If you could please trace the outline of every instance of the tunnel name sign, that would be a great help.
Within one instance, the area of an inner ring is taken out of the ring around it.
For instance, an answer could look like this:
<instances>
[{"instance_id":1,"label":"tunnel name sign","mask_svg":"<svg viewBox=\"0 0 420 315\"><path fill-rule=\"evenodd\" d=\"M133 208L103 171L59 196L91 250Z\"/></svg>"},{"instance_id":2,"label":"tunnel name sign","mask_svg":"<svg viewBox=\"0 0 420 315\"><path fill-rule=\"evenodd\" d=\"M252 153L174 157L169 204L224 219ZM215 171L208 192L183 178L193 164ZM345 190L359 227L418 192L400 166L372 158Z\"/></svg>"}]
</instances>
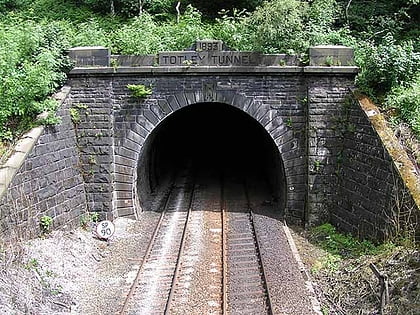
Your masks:
<instances>
[{"instance_id":1,"label":"tunnel name sign","mask_svg":"<svg viewBox=\"0 0 420 315\"><path fill-rule=\"evenodd\" d=\"M222 41L214 40L216 41L197 41L193 48L194 50L185 51L165 52L159 53L159 66L186 66L190 65L209 66L252 66L260 64L261 54L253 52L249 52L227 51L223 50L223 45Z\"/></svg>"}]
</instances>

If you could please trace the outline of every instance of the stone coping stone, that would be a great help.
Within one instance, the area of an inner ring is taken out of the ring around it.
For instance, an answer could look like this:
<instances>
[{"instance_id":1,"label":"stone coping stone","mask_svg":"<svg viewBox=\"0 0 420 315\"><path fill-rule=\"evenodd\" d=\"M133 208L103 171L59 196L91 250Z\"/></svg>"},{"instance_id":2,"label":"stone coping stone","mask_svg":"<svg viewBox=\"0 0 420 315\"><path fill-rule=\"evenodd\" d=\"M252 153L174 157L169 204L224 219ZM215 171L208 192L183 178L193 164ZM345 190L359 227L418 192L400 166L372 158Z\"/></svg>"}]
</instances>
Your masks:
<instances>
[{"instance_id":1,"label":"stone coping stone","mask_svg":"<svg viewBox=\"0 0 420 315\"><path fill-rule=\"evenodd\" d=\"M352 48L344 46L320 45L320 46L309 47L309 52L310 66L350 66L354 65L354 51Z\"/></svg>"},{"instance_id":2,"label":"stone coping stone","mask_svg":"<svg viewBox=\"0 0 420 315\"><path fill-rule=\"evenodd\" d=\"M14 177L19 170L23 164L25 160L34 147L40 137L44 131L44 126L39 126L32 129L21 137L18 141L14 147L10 156L5 162L4 164L0 165L0 200L6 194L8 187L13 180ZM59 102L60 106L64 101L69 93L71 89L69 86L63 86L58 92L53 95L53 98ZM41 117L45 116L44 113L37 117Z\"/></svg>"},{"instance_id":3,"label":"stone coping stone","mask_svg":"<svg viewBox=\"0 0 420 315\"><path fill-rule=\"evenodd\" d=\"M298 57L294 55L280 54L261 54L253 52L246 52L224 51L214 54L206 52L183 51L177 52L162 52L156 55L110 55L110 66L115 67L141 67L158 66L162 67L169 66L173 67L186 66L298 66L299 62Z\"/></svg>"},{"instance_id":4,"label":"stone coping stone","mask_svg":"<svg viewBox=\"0 0 420 315\"><path fill-rule=\"evenodd\" d=\"M71 59L78 65L89 66L109 66L110 62L110 49L100 46L94 46L92 47L76 47L69 49L68 54Z\"/></svg>"},{"instance_id":5,"label":"stone coping stone","mask_svg":"<svg viewBox=\"0 0 420 315\"><path fill-rule=\"evenodd\" d=\"M230 50L221 40L199 40L194 43L192 47L186 50L176 51L163 51L156 54L142 55L111 55L110 49L101 46L85 47L77 47L69 49L69 56L75 63L75 67L107 67L111 66L115 68L121 67L147 67L151 66L168 67L193 66L217 66L221 67L228 66L234 67L243 66L241 67L301 66L301 62L298 55L283 54L264 54L260 52L250 51L240 51ZM324 46L314 46L309 48L309 62L310 66L354 66L354 53L353 48L344 46Z\"/></svg>"},{"instance_id":6,"label":"stone coping stone","mask_svg":"<svg viewBox=\"0 0 420 315\"><path fill-rule=\"evenodd\" d=\"M116 68L110 67L77 67L72 69L69 74L70 76L87 75L124 75L147 74L155 75L168 74L181 74L185 75L204 74L211 74L211 73L224 75L247 74L262 74L260 75L269 74L295 74L299 73L310 74L340 75L347 74L357 74L359 69L357 66L309 66L305 67L299 66L217 66L155 66L143 66L141 67L120 67Z\"/></svg>"}]
</instances>

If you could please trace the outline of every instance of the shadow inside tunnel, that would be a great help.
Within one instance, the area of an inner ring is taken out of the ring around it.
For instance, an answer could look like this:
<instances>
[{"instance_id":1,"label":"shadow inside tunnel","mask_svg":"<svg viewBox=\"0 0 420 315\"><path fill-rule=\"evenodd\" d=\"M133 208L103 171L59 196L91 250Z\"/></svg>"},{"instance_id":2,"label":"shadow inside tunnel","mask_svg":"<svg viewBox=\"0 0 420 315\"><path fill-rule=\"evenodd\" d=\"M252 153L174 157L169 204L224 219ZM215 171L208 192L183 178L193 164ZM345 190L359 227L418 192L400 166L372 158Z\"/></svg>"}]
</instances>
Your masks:
<instances>
[{"instance_id":1,"label":"shadow inside tunnel","mask_svg":"<svg viewBox=\"0 0 420 315\"><path fill-rule=\"evenodd\" d=\"M248 114L233 106L219 103L201 103L188 106L175 112L168 117L158 126L148 140L142 153L143 163L138 163L144 167L138 177L143 179L138 185L138 194L144 198L145 210L151 209L151 198L157 198L167 190L167 185L182 174L187 174L202 188L207 185L212 189L218 189L210 185L215 185L221 189L221 198L225 199L229 198L245 205L241 211L248 211L247 207L258 213L281 219L284 213L286 184L283 165L278 149L269 134L260 123ZM229 207L235 211L242 207Z\"/></svg>"}]
</instances>

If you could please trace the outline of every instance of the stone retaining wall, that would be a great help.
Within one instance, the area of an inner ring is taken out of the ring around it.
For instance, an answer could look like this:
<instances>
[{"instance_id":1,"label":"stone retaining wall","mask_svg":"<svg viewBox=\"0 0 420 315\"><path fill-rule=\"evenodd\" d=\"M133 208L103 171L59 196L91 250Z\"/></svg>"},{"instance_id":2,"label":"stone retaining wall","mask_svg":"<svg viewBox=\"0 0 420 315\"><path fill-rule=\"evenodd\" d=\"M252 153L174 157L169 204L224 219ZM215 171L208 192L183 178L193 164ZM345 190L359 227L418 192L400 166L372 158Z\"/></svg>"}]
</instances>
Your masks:
<instances>
[{"instance_id":1,"label":"stone retaining wall","mask_svg":"<svg viewBox=\"0 0 420 315\"><path fill-rule=\"evenodd\" d=\"M26 134L16 147L10 159L0 169L0 182L4 183L3 191L0 197L0 231L1 241L24 239L35 236L40 234L39 221L44 214L54 218L53 227L66 226L75 226L79 224L80 215L86 211L86 201L84 183L79 170L79 152L75 141L76 137L69 113L70 101L66 98L70 90L67 86L58 94L62 104L58 112L58 116L62 117L62 123L52 127L38 127Z\"/></svg>"},{"instance_id":2,"label":"stone retaining wall","mask_svg":"<svg viewBox=\"0 0 420 315\"><path fill-rule=\"evenodd\" d=\"M403 159L399 156L406 155L404 149L398 142L390 129L384 124L379 127L383 130L376 130L371 121L372 117L381 115L378 109L372 105L369 109L364 109L356 98L352 97L343 103L340 127L342 134L342 142L337 147L338 154L337 167L337 174L335 184L335 197L331 199L333 203L330 211L332 223L339 227L341 231L349 232L362 238L383 239L396 235L413 237L413 233L419 233L420 213L413 196L420 193L419 179L413 175L418 187L411 187L411 193L405 184L407 177L402 178L400 170L408 167L413 169L411 161L407 158ZM388 133L388 137L383 137L384 131ZM383 136L378 135L379 131Z\"/></svg>"}]
</instances>

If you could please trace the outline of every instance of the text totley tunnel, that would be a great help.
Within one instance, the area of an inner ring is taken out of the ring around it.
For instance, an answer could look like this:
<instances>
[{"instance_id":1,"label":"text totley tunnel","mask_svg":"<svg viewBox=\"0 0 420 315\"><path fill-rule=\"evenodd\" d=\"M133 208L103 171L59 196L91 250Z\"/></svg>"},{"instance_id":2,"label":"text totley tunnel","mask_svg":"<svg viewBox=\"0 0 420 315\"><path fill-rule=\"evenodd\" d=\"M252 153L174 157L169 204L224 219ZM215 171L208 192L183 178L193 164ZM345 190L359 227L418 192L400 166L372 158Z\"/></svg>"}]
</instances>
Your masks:
<instances>
[{"instance_id":1,"label":"text totley tunnel","mask_svg":"<svg viewBox=\"0 0 420 315\"><path fill-rule=\"evenodd\" d=\"M262 126L253 118L246 113L232 106L219 103L199 103L184 108L174 113L164 120L151 134L144 145L139 161L137 186L140 206L143 210L148 210L152 195L162 189L172 176L182 173L187 166L196 174L199 173L219 177L227 173L241 180L251 183L262 183L266 192L278 205L279 214L283 214L285 201L285 190L286 185L282 161L273 140Z\"/></svg>"}]
</instances>

